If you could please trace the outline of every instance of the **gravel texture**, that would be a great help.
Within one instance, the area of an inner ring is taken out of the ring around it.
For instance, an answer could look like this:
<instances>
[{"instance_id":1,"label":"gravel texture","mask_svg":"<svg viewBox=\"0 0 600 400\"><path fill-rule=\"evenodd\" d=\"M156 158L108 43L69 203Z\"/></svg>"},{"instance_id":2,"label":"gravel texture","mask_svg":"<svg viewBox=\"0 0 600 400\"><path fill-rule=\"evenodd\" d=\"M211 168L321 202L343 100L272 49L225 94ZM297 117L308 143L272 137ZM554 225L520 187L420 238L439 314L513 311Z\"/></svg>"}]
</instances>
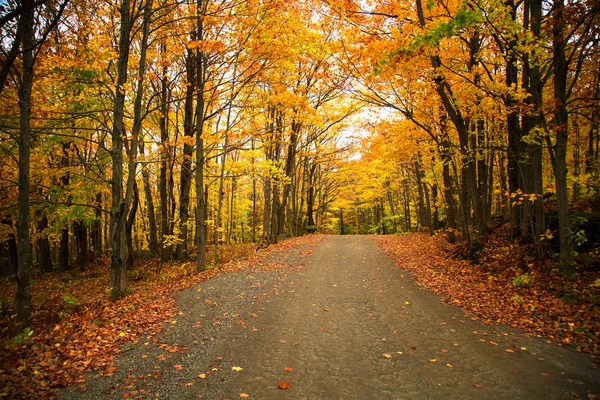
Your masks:
<instances>
[{"instance_id":1,"label":"gravel texture","mask_svg":"<svg viewBox=\"0 0 600 400\"><path fill-rule=\"evenodd\" d=\"M538 338L526 338L521 331L503 326L485 326L466 317L461 310L441 303L438 296L413 284L410 275L397 267L367 236L328 236L315 248L303 247L272 255L262 267L219 276L178 294L178 317L166 322L167 329L155 337L148 337L123 349L125 355L117 361L118 370L112 377L89 377L86 392L63 390L58 398L67 399L135 398L202 399L389 399L552 399L591 398L600 391L600 374L589 357Z\"/></svg>"}]
</instances>

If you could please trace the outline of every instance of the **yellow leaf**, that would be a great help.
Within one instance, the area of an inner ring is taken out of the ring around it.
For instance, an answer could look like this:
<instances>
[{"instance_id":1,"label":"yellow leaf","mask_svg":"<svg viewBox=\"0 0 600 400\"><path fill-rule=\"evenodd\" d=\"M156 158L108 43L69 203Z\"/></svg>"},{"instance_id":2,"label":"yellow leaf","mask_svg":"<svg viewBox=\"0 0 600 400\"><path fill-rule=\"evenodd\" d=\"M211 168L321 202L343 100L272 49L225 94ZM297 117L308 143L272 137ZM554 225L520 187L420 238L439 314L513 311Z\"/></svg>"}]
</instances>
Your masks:
<instances>
[{"instance_id":1,"label":"yellow leaf","mask_svg":"<svg viewBox=\"0 0 600 400\"><path fill-rule=\"evenodd\" d=\"M241 393L239 396L239 397L244 398L248 398L249 396L249 395L245 393Z\"/></svg>"},{"instance_id":2,"label":"yellow leaf","mask_svg":"<svg viewBox=\"0 0 600 400\"><path fill-rule=\"evenodd\" d=\"M393 357L389 354L383 354L383 356L382 354L383 358L390 359Z\"/></svg>"},{"instance_id":3,"label":"yellow leaf","mask_svg":"<svg viewBox=\"0 0 600 400\"><path fill-rule=\"evenodd\" d=\"M234 371L238 371L238 372L243 370L243 368L238 366L233 366L232 369Z\"/></svg>"},{"instance_id":4,"label":"yellow leaf","mask_svg":"<svg viewBox=\"0 0 600 400\"><path fill-rule=\"evenodd\" d=\"M429 362L435 362L438 360L434 359L429 359Z\"/></svg>"},{"instance_id":5,"label":"yellow leaf","mask_svg":"<svg viewBox=\"0 0 600 400\"><path fill-rule=\"evenodd\" d=\"M207 378L206 377L206 374L204 373L202 373L198 375L198 378L203 379Z\"/></svg>"}]
</instances>

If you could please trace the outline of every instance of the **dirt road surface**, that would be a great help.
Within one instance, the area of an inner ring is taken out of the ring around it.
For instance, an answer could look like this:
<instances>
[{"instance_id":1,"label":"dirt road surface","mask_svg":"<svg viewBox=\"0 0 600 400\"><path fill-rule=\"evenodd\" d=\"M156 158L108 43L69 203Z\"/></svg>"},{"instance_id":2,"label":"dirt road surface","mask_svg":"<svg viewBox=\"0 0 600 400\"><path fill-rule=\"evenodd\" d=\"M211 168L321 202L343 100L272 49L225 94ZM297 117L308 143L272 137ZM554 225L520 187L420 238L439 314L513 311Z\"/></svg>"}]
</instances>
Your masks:
<instances>
[{"instance_id":1,"label":"dirt road surface","mask_svg":"<svg viewBox=\"0 0 600 400\"><path fill-rule=\"evenodd\" d=\"M90 377L86 392L63 391L59 397L65 399L134 398L203 399L503 399L593 399L600 394L600 373L588 356L537 338L526 338L520 331L504 326L485 326L472 320L459 309L441 303L438 296L412 283L410 275L399 268L379 250L370 238L362 236L326 236L322 243L311 249L303 248L270 259L287 265L265 271L245 271L219 276L182 292L178 298L178 317L168 322L169 328L157 337L145 338L123 350L125 355L117 361L118 371L111 377Z\"/></svg>"}]
</instances>

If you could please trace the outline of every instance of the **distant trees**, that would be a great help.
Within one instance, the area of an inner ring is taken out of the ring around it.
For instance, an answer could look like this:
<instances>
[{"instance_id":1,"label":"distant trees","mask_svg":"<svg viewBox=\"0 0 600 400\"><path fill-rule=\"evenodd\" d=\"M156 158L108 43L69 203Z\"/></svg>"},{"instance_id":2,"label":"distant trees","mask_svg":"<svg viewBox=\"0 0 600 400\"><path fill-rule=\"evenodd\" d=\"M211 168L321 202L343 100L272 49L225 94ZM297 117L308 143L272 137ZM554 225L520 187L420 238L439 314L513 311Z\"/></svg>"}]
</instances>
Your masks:
<instances>
[{"instance_id":1,"label":"distant trees","mask_svg":"<svg viewBox=\"0 0 600 400\"><path fill-rule=\"evenodd\" d=\"M391 203L386 214L404 220L407 228L410 224L410 204L415 203L419 225L430 229L442 208L448 228L458 227L468 242L484 236L496 225L491 218L509 218L513 235L534 244L541 259L546 256L552 231L548 229L545 202L554 204L559 219L556 234L560 239L561 264L565 272L572 270L573 248L569 212L569 197L581 197L581 140L579 132L582 124L594 131L593 120L579 110L597 107L598 100L590 96L594 89L580 78L593 70L597 60L598 6L595 2L572 2L556 1L547 7L537 0L523 2L499 1L455 3L394 1L367 6L359 2L349 2L337 11L352 24L346 35L362 39L349 41L346 64L357 83L356 95L373 105L390 109L395 120L394 135L401 135L405 146L413 146L412 153L394 156L397 146L387 150L416 185L415 190L406 190L406 180L389 174L380 176L380 198L395 194L413 199L404 203L405 215L397 211L397 204ZM439 182L443 183L444 201L430 207ZM585 189L588 199L598 199L595 184L588 180ZM378 135L390 136L389 123L379 127ZM425 166L429 173L418 173ZM426 135L415 135L415 129Z\"/></svg>"}]
</instances>

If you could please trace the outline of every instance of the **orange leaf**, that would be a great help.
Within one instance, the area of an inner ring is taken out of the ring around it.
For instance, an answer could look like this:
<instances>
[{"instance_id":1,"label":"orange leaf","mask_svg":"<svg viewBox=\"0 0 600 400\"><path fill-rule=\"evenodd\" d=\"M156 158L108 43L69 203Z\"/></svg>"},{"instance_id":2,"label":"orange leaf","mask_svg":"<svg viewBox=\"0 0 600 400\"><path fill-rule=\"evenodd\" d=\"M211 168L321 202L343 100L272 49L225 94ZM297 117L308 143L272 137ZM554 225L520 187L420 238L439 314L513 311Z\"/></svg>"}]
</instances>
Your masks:
<instances>
[{"instance_id":1,"label":"orange leaf","mask_svg":"<svg viewBox=\"0 0 600 400\"><path fill-rule=\"evenodd\" d=\"M476 389L480 389L484 387L480 384L473 384L473 387L478 388Z\"/></svg>"},{"instance_id":2,"label":"orange leaf","mask_svg":"<svg viewBox=\"0 0 600 400\"><path fill-rule=\"evenodd\" d=\"M241 398L247 398L250 396L246 393L242 393L238 396Z\"/></svg>"},{"instance_id":3,"label":"orange leaf","mask_svg":"<svg viewBox=\"0 0 600 400\"><path fill-rule=\"evenodd\" d=\"M174 368L179 371L180 369L181 371L183 367L181 366L183 365L181 365L177 364L179 365L174 365Z\"/></svg>"},{"instance_id":4,"label":"orange leaf","mask_svg":"<svg viewBox=\"0 0 600 400\"><path fill-rule=\"evenodd\" d=\"M291 371L294 369L290 367L285 367L284 370L287 371Z\"/></svg>"},{"instance_id":5,"label":"orange leaf","mask_svg":"<svg viewBox=\"0 0 600 400\"><path fill-rule=\"evenodd\" d=\"M280 381L279 382L278 387L283 390L290 388L290 382Z\"/></svg>"}]
</instances>

